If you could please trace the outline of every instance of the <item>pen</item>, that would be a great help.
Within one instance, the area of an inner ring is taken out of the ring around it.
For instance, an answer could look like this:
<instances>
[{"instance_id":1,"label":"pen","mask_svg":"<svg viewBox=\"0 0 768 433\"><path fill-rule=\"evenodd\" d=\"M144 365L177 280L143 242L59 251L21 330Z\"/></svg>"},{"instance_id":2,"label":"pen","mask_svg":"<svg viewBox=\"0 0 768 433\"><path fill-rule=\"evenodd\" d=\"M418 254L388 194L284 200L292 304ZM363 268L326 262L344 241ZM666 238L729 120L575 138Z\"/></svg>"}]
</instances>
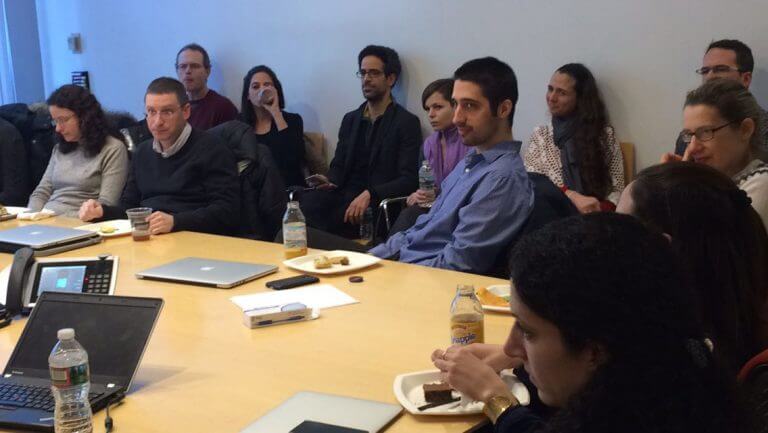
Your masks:
<instances>
[{"instance_id":1,"label":"pen","mask_svg":"<svg viewBox=\"0 0 768 433\"><path fill-rule=\"evenodd\" d=\"M297 315L299 316L293 316L285 319L279 320L267 320L261 321L256 323L256 326L263 326L280 323L294 321L303 320L307 316L301 315Z\"/></svg>"}]
</instances>

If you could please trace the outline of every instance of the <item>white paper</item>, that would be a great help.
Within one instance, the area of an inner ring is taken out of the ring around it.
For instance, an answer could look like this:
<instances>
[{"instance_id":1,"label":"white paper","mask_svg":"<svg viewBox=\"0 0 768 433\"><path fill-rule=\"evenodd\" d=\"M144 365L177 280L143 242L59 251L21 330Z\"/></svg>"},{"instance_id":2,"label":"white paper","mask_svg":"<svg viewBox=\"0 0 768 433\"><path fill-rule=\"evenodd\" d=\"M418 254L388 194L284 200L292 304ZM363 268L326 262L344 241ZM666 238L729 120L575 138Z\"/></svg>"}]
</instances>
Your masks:
<instances>
[{"instance_id":1,"label":"white paper","mask_svg":"<svg viewBox=\"0 0 768 433\"><path fill-rule=\"evenodd\" d=\"M321 309L357 303L358 301L330 284L317 284L298 288L276 291L265 292L248 295L235 296L229 299L244 310L248 310L273 306L279 306L295 302L299 302L304 304L311 308Z\"/></svg>"}]
</instances>

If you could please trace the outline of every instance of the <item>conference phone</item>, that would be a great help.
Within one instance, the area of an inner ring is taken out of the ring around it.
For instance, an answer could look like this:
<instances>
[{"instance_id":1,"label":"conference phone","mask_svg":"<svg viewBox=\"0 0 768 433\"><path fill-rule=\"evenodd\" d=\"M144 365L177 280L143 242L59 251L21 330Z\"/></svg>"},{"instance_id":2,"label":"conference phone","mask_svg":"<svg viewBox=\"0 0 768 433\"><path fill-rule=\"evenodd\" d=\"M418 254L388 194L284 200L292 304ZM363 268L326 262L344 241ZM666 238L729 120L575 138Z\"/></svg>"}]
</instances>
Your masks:
<instances>
[{"instance_id":1,"label":"conference phone","mask_svg":"<svg viewBox=\"0 0 768 433\"><path fill-rule=\"evenodd\" d=\"M94 294L99 295L113 295L115 288L118 264L118 257L106 254L95 257L41 258L34 256L34 251L29 248L21 248L15 252L13 261L8 274L6 302L5 306L9 313L13 315L30 311L40 295L47 291Z\"/></svg>"}]
</instances>

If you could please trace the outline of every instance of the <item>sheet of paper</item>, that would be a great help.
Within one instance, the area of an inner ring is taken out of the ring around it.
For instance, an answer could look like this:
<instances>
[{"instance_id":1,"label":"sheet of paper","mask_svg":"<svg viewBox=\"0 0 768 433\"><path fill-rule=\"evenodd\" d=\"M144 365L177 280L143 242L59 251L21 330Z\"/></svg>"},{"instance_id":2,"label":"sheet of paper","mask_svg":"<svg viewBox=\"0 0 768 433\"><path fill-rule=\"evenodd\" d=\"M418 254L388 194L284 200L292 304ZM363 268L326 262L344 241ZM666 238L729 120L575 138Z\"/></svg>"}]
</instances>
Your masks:
<instances>
[{"instance_id":1,"label":"sheet of paper","mask_svg":"<svg viewBox=\"0 0 768 433\"><path fill-rule=\"evenodd\" d=\"M303 303L309 307L322 309L351 304L360 302L330 284L316 284L303 287L285 290L264 292L248 295L233 296L230 300L244 310L248 310L273 306L278 306L296 302Z\"/></svg>"}]
</instances>

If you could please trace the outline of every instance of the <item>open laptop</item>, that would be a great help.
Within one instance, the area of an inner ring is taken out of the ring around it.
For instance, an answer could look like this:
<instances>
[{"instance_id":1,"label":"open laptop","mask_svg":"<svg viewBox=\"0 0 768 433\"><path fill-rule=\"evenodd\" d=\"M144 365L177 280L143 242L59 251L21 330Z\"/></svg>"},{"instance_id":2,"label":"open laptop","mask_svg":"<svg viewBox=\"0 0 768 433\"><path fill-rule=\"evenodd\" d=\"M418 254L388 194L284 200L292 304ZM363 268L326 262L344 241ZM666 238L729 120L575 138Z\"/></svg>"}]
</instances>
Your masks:
<instances>
[{"instance_id":1,"label":"open laptop","mask_svg":"<svg viewBox=\"0 0 768 433\"><path fill-rule=\"evenodd\" d=\"M12 253L23 247L29 247L34 250L35 256L44 256L66 251L95 244L101 242L101 237L97 232L61 227L33 224L0 231L0 252Z\"/></svg>"},{"instance_id":2,"label":"open laptop","mask_svg":"<svg viewBox=\"0 0 768 433\"><path fill-rule=\"evenodd\" d=\"M28 429L53 432L54 401L50 391L51 381L48 366L48 357L57 340L57 330L65 328L74 328L76 339L88 352L91 382L89 399L94 412L105 407L112 400L118 400L129 388L144 352L163 304L163 299L48 292L44 292L38 299L0 379L0 428Z\"/></svg>"},{"instance_id":3,"label":"open laptop","mask_svg":"<svg viewBox=\"0 0 768 433\"><path fill-rule=\"evenodd\" d=\"M276 272L278 266L259 264L218 260L203 258L189 257L136 273L136 277L140 279L149 279L209 286L220 288L231 288L260 277Z\"/></svg>"},{"instance_id":4,"label":"open laptop","mask_svg":"<svg viewBox=\"0 0 768 433\"><path fill-rule=\"evenodd\" d=\"M287 400L242 430L240 433L290 433L304 422L318 422L370 433L376 433L381 431L393 421L401 413L402 409L400 405L308 391L303 391L295 394Z\"/></svg>"}]
</instances>

